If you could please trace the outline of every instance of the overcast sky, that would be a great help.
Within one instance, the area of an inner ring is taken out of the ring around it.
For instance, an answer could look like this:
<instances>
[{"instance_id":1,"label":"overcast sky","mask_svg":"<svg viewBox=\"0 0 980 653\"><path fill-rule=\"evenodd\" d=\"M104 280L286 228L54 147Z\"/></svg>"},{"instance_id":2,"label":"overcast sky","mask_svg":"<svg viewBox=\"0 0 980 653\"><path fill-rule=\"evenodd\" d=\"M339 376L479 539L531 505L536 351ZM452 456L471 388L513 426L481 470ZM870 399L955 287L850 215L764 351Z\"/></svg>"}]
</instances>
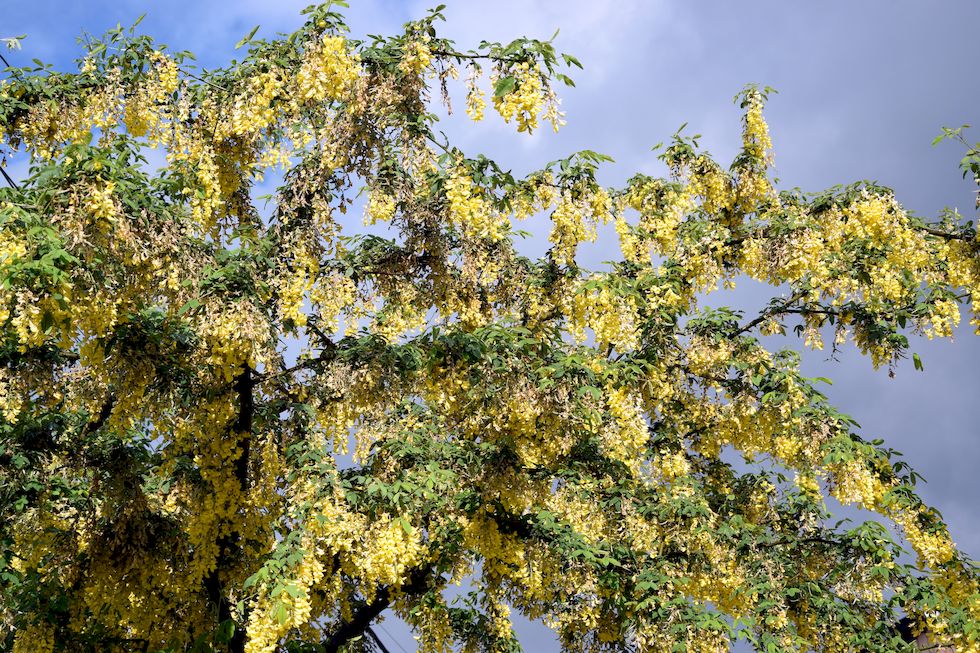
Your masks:
<instances>
[{"instance_id":1,"label":"overcast sky","mask_svg":"<svg viewBox=\"0 0 980 653\"><path fill-rule=\"evenodd\" d=\"M922 216L933 216L945 206L958 207L966 219L975 219L973 187L961 179L957 163L963 152L954 144L929 145L942 127L977 121L980 92L976 62L980 60L980 3L975 0L800 1L662 0L504 0L493 2L446 0L448 23L439 28L465 50L483 39L505 41L521 36L548 38L560 27L556 48L577 55L586 68L573 74L578 87L561 91L568 124L557 136L546 128L532 136L518 135L489 110L487 120L477 126L454 114L443 128L468 154L485 153L518 172L534 169L553 159L586 148L612 155L618 162L603 173L603 181L619 184L636 171L663 174L649 147L666 139L685 121L722 164L729 163L739 144L739 112L731 98L748 82L776 87L767 110L781 186L816 190L869 178L895 189L900 202ZM857 418L867 438L880 437L899 451L929 480L920 493L944 514L957 544L975 557L980 556L980 525L978 521L980 444L974 402L978 400L980 341L966 325L952 342L912 341L925 364L923 373L903 363L894 379L849 348L834 362L819 354L805 356L805 372L835 379L828 393L841 409ZM206 65L224 64L234 55L233 44L258 24L260 37L297 28L305 1L272 0L139 2L132 0L6 0L0 15L0 37L28 34L23 51L4 53L16 65L36 57L63 67L78 54L75 38L84 30L95 34L148 13L140 28L176 49L192 49ZM354 36L391 33L438 2L354 0L348 14ZM527 651L557 650L542 628L521 626L521 635ZM399 625L388 621L391 651L414 649L411 639ZM759 287L739 289L734 300L748 310L765 302ZM587 254L592 263L620 256L614 239ZM712 294L713 305L725 298Z\"/></svg>"}]
</instances>

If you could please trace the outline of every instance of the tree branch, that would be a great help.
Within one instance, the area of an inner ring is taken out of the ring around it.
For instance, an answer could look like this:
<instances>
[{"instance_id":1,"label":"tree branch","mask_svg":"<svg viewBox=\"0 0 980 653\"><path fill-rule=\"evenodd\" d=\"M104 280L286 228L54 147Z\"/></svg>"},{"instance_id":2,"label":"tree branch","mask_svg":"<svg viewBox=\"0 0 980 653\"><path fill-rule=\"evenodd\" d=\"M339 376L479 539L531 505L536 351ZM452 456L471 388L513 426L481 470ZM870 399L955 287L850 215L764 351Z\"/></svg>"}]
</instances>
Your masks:
<instances>
[{"instance_id":1,"label":"tree branch","mask_svg":"<svg viewBox=\"0 0 980 653\"><path fill-rule=\"evenodd\" d=\"M81 435L84 437L101 429L110 417L115 404L115 397L110 396L101 407L99 415L93 420L84 425Z\"/></svg>"},{"instance_id":2,"label":"tree branch","mask_svg":"<svg viewBox=\"0 0 980 653\"><path fill-rule=\"evenodd\" d=\"M799 290L777 307L772 307L763 311L755 318L739 329L735 335L740 335L752 329L770 317L786 311L791 305L806 295L808 291Z\"/></svg>"},{"instance_id":3,"label":"tree branch","mask_svg":"<svg viewBox=\"0 0 980 653\"><path fill-rule=\"evenodd\" d=\"M394 598L392 588L384 587L378 591L374 600L366 604L354 613L349 621L342 622L339 626L322 645L326 653L336 653L351 640L370 630L370 625L383 611L389 607ZM409 583L402 587L400 591L406 594L420 594L429 588L430 567L422 567L414 570L410 576Z\"/></svg>"},{"instance_id":4,"label":"tree branch","mask_svg":"<svg viewBox=\"0 0 980 653\"><path fill-rule=\"evenodd\" d=\"M974 239L968 235L963 233L952 233L929 227L930 226L920 226L919 229L929 234L946 239L956 239L968 242L972 242Z\"/></svg>"},{"instance_id":5,"label":"tree branch","mask_svg":"<svg viewBox=\"0 0 980 653\"><path fill-rule=\"evenodd\" d=\"M524 60L514 57L506 57L494 56L490 54L468 53L464 53L456 51L440 50L432 50L431 54L444 57L455 58L458 60L467 59L475 61L480 60L496 61L514 63L520 63Z\"/></svg>"}]
</instances>

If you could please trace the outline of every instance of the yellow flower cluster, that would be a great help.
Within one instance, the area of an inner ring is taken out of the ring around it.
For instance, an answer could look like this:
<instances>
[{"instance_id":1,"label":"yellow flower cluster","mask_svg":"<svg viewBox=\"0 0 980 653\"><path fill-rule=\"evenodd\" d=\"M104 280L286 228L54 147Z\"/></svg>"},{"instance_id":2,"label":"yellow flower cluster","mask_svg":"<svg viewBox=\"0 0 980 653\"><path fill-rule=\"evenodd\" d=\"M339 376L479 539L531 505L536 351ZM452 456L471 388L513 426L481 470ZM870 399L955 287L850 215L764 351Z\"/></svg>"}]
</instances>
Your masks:
<instances>
[{"instance_id":1,"label":"yellow flower cluster","mask_svg":"<svg viewBox=\"0 0 980 653\"><path fill-rule=\"evenodd\" d=\"M28 243L24 234L18 233L7 226L4 228L0 229L0 267L8 266L17 262L17 260L26 256L28 251Z\"/></svg>"},{"instance_id":2,"label":"yellow flower cluster","mask_svg":"<svg viewBox=\"0 0 980 653\"><path fill-rule=\"evenodd\" d=\"M426 602L412 609L408 616L409 623L419 632L415 635L418 646L418 653L451 653L455 650L454 643L454 633L450 619L450 613L443 598L438 594L432 603Z\"/></svg>"},{"instance_id":3,"label":"yellow flower cluster","mask_svg":"<svg viewBox=\"0 0 980 653\"><path fill-rule=\"evenodd\" d=\"M427 322L426 311L418 308L415 301L418 296L418 290L412 284L398 284L396 289L387 297L381 309L375 312L375 316L370 328L372 332L382 336L386 341L393 343L406 333L424 326Z\"/></svg>"},{"instance_id":4,"label":"yellow flower cluster","mask_svg":"<svg viewBox=\"0 0 980 653\"><path fill-rule=\"evenodd\" d=\"M935 530L925 530L920 523L920 511L909 509L902 509L895 512L893 519L902 528L909 543L924 563L933 568L946 563L953 559L956 554L956 548L944 525Z\"/></svg>"},{"instance_id":5,"label":"yellow flower cluster","mask_svg":"<svg viewBox=\"0 0 980 653\"><path fill-rule=\"evenodd\" d=\"M220 123L215 138L222 139L232 136L250 136L258 134L276 121L276 111L272 105L283 89L284 83L279 70L270 70L251 77L247 81L244 89L235 99L228 118Z\"/></svg>"},{"instance_id":6,"label":"yellow flower cluster","mask_svg":"<svg viewBox=\"0 0 980 653\"><path fill-rule=\"evenodd\" d=\"M193 413L174 423L171 437L175 452L193 456L206 487L194 495L184 495L184 502L195 502L195 508L188 512L189 519L185 524L188 539L194 548L195 556L185 571L191 583L196 584L215 568L219 552L217 541L221 534L230 532L232 524L238 524L240 519L239 510L243 501L239 482L235 477L234 462L241 453L240 435L230 433L230 427L236 416L236 407L228 394L200 404Z\"/></svg>"},{"instance_id":7,"label":"yellow flower cluster","mask_svg":"<svg viewBox=\"0 0 980 653\"><path fill-rule=\"evenodd\" d=\"M615 228L620 241L620 247L624 260L638 265L649 264L651 254L649 246L637 235L631 226L626 220L624 216L620 215L615 219Z\"/></svg>"},{"instance_id":8,"label":"yellow flower cluster","mask_svg":"<svg viewBox=\"0 0 980 653\"><path fill-rule=\"evenodd\" d=\"M129 134L137 138L145 136L158 122L160 118L155 106L149 99L144 87L127 99L125 105L123 122Z\"/></svg>"},{"instance_id":9,"label":"yellow flower cluster","mask_svg":"<svg viewBox=\"0 0 980 653\"><path fill-rule=\"evenodd\" d=\"M321 328L328 332L336 332L339 328L339 320L340 314L348 309L355 301L357 289L352 280L344 274L332 270L319 274L309 294L311 303L319 315Z\"/></svg>"},{"instance_id":10,"label":"yellow flower cluster","mask_svg":"<svg viewBox=\"0 0 980 653\"><path fill-rule=\"evenodd\" d=\"M712 603L733 616L743 615L752 609L759 596L744 586L746 579L734 551L713 541L709 540L698 544L710 566L708 568L695 570L685 590L699 601ZM728 651L727 645L723 650Z\"/></svg>"},{"instance_id":11,"label":"yellow flower cluster","mask_svg":"<svg viewBox=\"0 0 980 653\"><path fill-rule=\"evenodd\" d=\"M121 92L118 69L113 69L102 87L82 94L82 104L84 108L81 119L81 125L89 129L96 128L103 131L107 131L118 124L119 112L119 100Z\"/></svg>"},{"instance_id":12,"label":"yellow flower cluster","mask_svg":"<svg viewBox=\"0 0 980 653\"><path fill-rule=\"evenodd\" d=\"M670 256L676 252L678 245L677 230L683 219L694 207L694 188L689 185L679 188L675 185L666 183L661 180L649 180L642 183L632 184L623 198L623 204L639 212L640 216L637 237L642 239L639 244L630 246L641 250L635 255L642 260L647 247L648 239L652 238L652 244L656 245L656 252L663 256Z\"/></svg>"},{"instance_id":13,"label":"yellow flower cluster","mask_svg":"<svg viewBox=\"0 0 980 653\"><path fill-rule=\"evenodd\" d=\"M716 215L723 211L732 207L735 198L733 194L731 181L718 165L705 156L701 156L692 165L693 170L689 182L689 195L701 197L701 207L708 215Z\"/></svg>"},{"instance_id":14,"label":"yellow flower cluster","mask_svg":"<svg viewBox=\"0 0 980 653\"><path fill-rule=\"evenodd\" d=\"M554 181L553 176L549 171L538 175L522 184L510 198L512 206L512 211L516 219L523 220L539 212L547 210L556 203L559 197Z\"/></svg>"},{"instance_id":15,"label":"yellow flower cluster","mask_svg":"<svg viewBox=\"0 0 980 653\"><path fill-rule=\"evenodd\" d=\"M85 635L96 630L111 636L144 640L150 648L157 649L171 645L189 644L192 639L210 630L209 617L194 598L200 587L190 585L182 564L176 570L173 562L139 546L126 552L124 561L112 555L101 547L91 547L87 551L91 557L79 589L79 604L72 614L67 628L75 634ZM169 606L180 605L181 622L179 626L166 618Z\"/></svg>"},{"instance_id":16,"label":"yellow flower cluster","mask_svg":"<svg viewBox=\"0 0 980 653\"><path fill-rule=\"evenodd\" d=\"M421 529L410 526L405 516L394 519L388 515L383 515L372 523L365 534L363 547L355 561L358 576L368 587L387 586L399 588L407 579L406 572L420 562L424 554L424 546L421 540Z\"/></svg>"},{"instance_id":17,"label":"yellow flower cluster","mask_svg":"<svg viewBox=\"0 0 980 653\"><path fill-rule=\"evenodd\" d=\"M949 565L932 573L933 582L945 591L954 605L963 608L968 616L973 619L974 623L980 623L980 584L975 575L971 576L960 565ZM944 641L948 642L954 651L963 651L967 653L980 653L980 635L975 633L965 634L950 632L944 623L927 624L924 630L937 634Z\"/></svg>"},{"instance_id":18,"label":"yellow flower cluster","mask_svg":"<svg viewBox=\"0 0 980 653\"><path fill-rule=\"evenodd\" d=\"M264 596L252 604L246 628L247 638L245 649L245 653L276 653L280 639L289 631L289 625L280 624L276 617L276 604Z\"/></svg>"},{"instance_id":19,"label":"yellow flower cluster","mask_svg":"<svg viewBox=\"0 0 980 653\"><path fill-rule=\"evenodd\" d=\"M162 134L154 134L155 130L166 115L165 105L169 96L178 88L179 81L178 76L179 71L175 61L159 52L154 52L151 58L153 62L153 75L149 76L145 82L127 95L123 121L128 132L136 138L151 134L150 144L156 146Z\"/></svg>"},{"instance_id":20,"label":"yellow flower cluster","mask_svg":"<svg viewBox=\"0 0 980 653\"><path fill-rule=\"evenodd\" d=\"M255 307L249 303L242 301L223 306L206 315L200 328L200 333L205 345L206 358L205 362L227 382L231 382L246 364L253 369L257 369L268 357L265 349L268 345L270 335L268 323Z\"/></svg>"},{"instance_id":21,"label":"yellow flower cluster","mask_svg":"<svg viewBox=\"0 0 980 653\"><path fill-rule=\"evenodd\" d=\"M925 329L925 335L930 339L938 337L953 337L953 330L960 324L960 308L957 301L950 299L944 299L933 302L928 317L928 325Z\"/></svg>"},{"instance_id":22,"label":"yellow flower cluster","mask_svg":"<svg viewBox=\"0 0 980 653\"><path fill-rule=\"evenodd\" d=\"M549 493L546 504L549 510L558 516L587 541L595 544L605 537L607 522L605 517L594 501L583 498L576 487L560 487L556 492Z\"/></svg>"},{"instance_id":23,"label":"yellow flower cluster","mask_svg":"<svg viewBox=\"0 0 980 653\"><path fill-rule=\"evenodd\" d=\"M748 105L745 117L745 123L743 133L743 147L751 155L759 160L770 161L772 145L768 126L762 114L763 104L761 96L757 93L752 93L748 99Z\"/></svg>"},{"instance_id":24,"label":"yellow flower cluster","mask_svg":"<svg viewBox=\"0 0 980 653\"><path fill-rule=\"evenodd\" d=\"M364 225L372 225L378 222L389 222L393 217L396 211L396 199L391 195L378 189L372 189L369 194L367 204L365 208L364 221Z\"/></svg>"},{"instance_id":25,"label":"yellow flower cluster","mask_svg":"<svg viewBox=\"0 0 980 653\"><path fill-rule=\"evenodd\" d=\"M178 76L179 70L175 61L158 51L155 51L151 57L157 77L160 93L165 96L171 94L177 89L179 81Z\"/></svg>"},{"instance_id":26,"label":"yellow flower cluster","mask_svg":"<svg viewBox=\"0 0 980 653\"><path fill-rule=\"evenodd\" d=\"M584 342L586 338L586 328L591 329L595 336L595 345L600 348L612 345L619 351L635 350L639 345L639 319L637 301L633 295L622 296L607 286L589 289L581 282L579 287L575 293L571 313L569 317L571 332L577 342Z\"/></svg>"},{"instance_id":27,"label":"yellow flower cluster","mask_svg":"<svg viewBox=\"0 0 980 653\"><path fill-rule=\"evenodd\" d=\"M466 113L473 121L478 122L483 119L486 103L483 91L478 87L479 71L476 67L471 66L466 81L467 92L466 99Z\"/></svg>"},{"instance_id":28,"label":"yellow flower cluster","mask_svg":"<svg viewBox=\"0 0 980 653\"><path fill-rule=\"evenodd\" d=\"M735 191L738 206L744 213L759 212L766 202L774 199L776 195L775 191L769 179L764 173L753 170L744 169L739 172Z\"/></svg>"},{"instance_id":29,"label":"yellow flower cluster","mask_svg":"<svg viewBox=\"0 0 980 653\"><path fill-rule=\"evenodd\" d=\"M70 310L65 309L62 304L51 296L38 297L28 291L20 291L15 294L15 308L10 319L11 324L17 337L19 351L25 352L29 349L41 346L51 337L57 345L63 348L70 346L70 333L68 327L71 315ZM44 328L45 316L51 319L52 327Z\"/></svg>"},{"instance_id":30,"label":"yellow flower cluster","mask_svg":"<svg viewBox=\"0 0 980 653\"><path fill-rule=\"evenodd\" d=\"M26 118L15 125L9 126L19 130L21 139L33 156L41 160L51 160L59 154L64 143L80 143L91 133L92 124L86 120L85 109L76 100L70 103L49 102L37 103L31 108Z\"/></svg>"},{"instance_id":31,"label":"yellow flower cluster","mask_svg":"<svg viewBox=\"0 0 980 653\"><path fill-rule=\"evenodd\" d=\"M832 482L830 489L831 495L843 504L857 504L868 510L874 510L880 507L881 500L889 488L869 468L867 464L860 460L851 460L830 468Z\"/></svg>"},{"instance_id":32,"label":"yellow flower cluster","mask_svg":"<svg viewBox=\"0 0 980 653\"><path fill-rule=\"evenodd\" d=\"M220 177L221 171L216 160L214 149L196 137L189 137L181 142L182 150L170 150L170 157L175 161L186 161L191 164L194 186L184 187L183 192L188 198L193 220L205 231L210 230L219 216L219 211L224 204L222 195Z\"/></svg>"},{"instance_id":33,"label":"yellow flower cluster","mask_svg":"<svg viewBox=\"0 0 980 653\"><path fill-rule=\"evenodd\" d=\"M661 309L673 312L687 308L693 304L693 293L684 288L676 289L669 280L663 280L666 275L664 268L660 267L655 270L656 278L659 278L660 282L651 284L646 294L645 298L651 311Z\"/></svg>"},{"instance_id":34,"label":"yellow flower cluster","mask_svg":"<svg viewBox=\"0 0 980 653\"><path fill-rule=\"evenodd\" d=\"M604 188L597 188L577 199L567 192L563 193L551 216L552 228L548 239L554 246L552 252L555 262L559 265L573 265L578 244L585 241L594 242L597 236L597 227L599 223L605 224L610 218L611 200Z\"/></svg>"},{"instance_id":35,"label":"yellow flower cluster","mask_svg":"<svg viewBox=\"0 0 980 653\"><path fill-rule=\"evenodd\" d=\"M614 419L612 425L603 432L603 446L608 456L625 464L634 474L638 472L644 457L643 450L649 438L649 429L642 410L640 397L627 387L614 387L607 384L606 395L609 411Z\"/></svg>"},{"instance_id":36,"label":"yellow flower cluster","mask_svg":"<svg viewBox=\"0 0 980 653\"><path fill-rule=\"evenodd\" d=\"M116 214L117 210L114 194L115 184L111 181L107 181L100 185L94 185L90 186L88 195L85 201L85 209L92 217L96 219L96 223L99 228L104 230L113 220Z\"/></svg>"},{"instance_id":37,"label":"yellow flower cluster","mask_svg":"<svg viewBox=\"0 0 980 653\"><path fill-rule=\"evenodd\" d=\"M307 315L303 312L304 301L308 293L313 287L319 273L319 262L303 244L299 244L294 247L290 269L282 273L277 280L279 295L279 307L284 320L290 321L299 328L307 324Z\"/></svg>"},{"instance_id":38,"label":"yellow flower cluster","mask_svg":"<svg viewBox=\"0 0 980 653\"><path fill-rule=\"evenodd\" d=\"M72 322L82 335L89 338L100 338L109 335L119 322L120 316L120 309L124 304L120 297L107 294L90 294L71 302L72 314Z\"/></svg>"},{"instance_id":39,"label":"yellow flower cluster","mask_svg":"<svg viewBox=\"0 0 980 653\"><path fill-rule=\"evenodd\" d=\"M314 616L312 600L313 589L319 585L324 576L325 570L317 547L311 542L307 541L304 548L306 552L299 563L289 572L288 591L283 591L277 596L271 596L267 587L262 587L258 597L253 603L246 629L247 636L245 653L274 653L280 640L291 630L306 627Z\"/></svg>"},{"instance_id":40,"label":"yellow flower cluster","mask_svg":"<svg viewBox=\"0 0 980 653\"><path fill-rule=\"evenodd\" d=\"M23 393L10 383L11 380L6 370L0 370L0 412L7 421L11 422L15 422L23 406Z\"/></svg>"},{"instance_id":41,"label":"yellow flower cluster","mask_svg":"<svg viewBox=\"0 0 980 653\"><path fill-rule=\"evenodd\" d=\"M556 458L566 452L569 445L568 439L552 432L553 416L548 414L544 399L534 387L526 383L518 383L503 395L507 398L502 401L500 417L493 419L492 428L498 433L506 433L509 439L513 439L516 452L526 466L538 466ZM462 389L470 387L468 381L464 381Z\"/></svg>"},{"instance_id":42,"label":"yellow flower cluster","mask_svg":"<svg viewBox=\"0 0 980 653\"><path fill-rule=\"evenodd\" d=\"M345 39L339 36L324 35L320 41L309 45L296 76L297 89L301 100L317 102L341 98L352 89L358 77L360 68L358 57L348 52Z\"/></svg>"},{"instance_id":43,"label":"yellow flower cluster","mask_svg":"<svg viewBox=\"0 0 980 653\"><path fill-rule=\"evenodd\" d=\"M510 72L515 80L514 90L501 96L493 96L494 107L508 124L512 119L516 119L518 126L518 132L532 132L538 125L538 115L544 104L544 95L539 64L532 65L527 62L522 62L514 66ZM496 84L498 76L494 75L491 79Z\"/></svg>"},{"instance_id":44,"label":"yellow flower cluster","mask_svg":"<svg viewBox=\"0 0 980 653\"><path fill-rule=\"evenodd\" d=\"M432 57L431 51L428 44L431 38L428 34L424 34L420 37L414 38L408 41L404 46L404 52L401 60L399 63L399 70L406 75L418 75L430 65Z\"/></svg>"},{"instance_id":45,"label":"yellow flower cluster","mask_svg":"<svg viewBox=\"0 0 980 653\"><path fill-rule=\"evenodd\" d=\"M495 213L489 203L480 195L467 171L460 165L451 170L445 185L446 197L448 201L450 222L470 237L500 240L505 234L510 222L506 218Z\"/></svg>"},{"instance_id":46,"label":"yellow flower cluster","mask_svg":"<svg viewBox=\"0 0 980 653\"><path fill-rule=\"evenodd\" d=\"M690 372L704 376L724 375L730 363L733 352L733 345L730 341L715 342L702 337L694 337L687 350L687 356Z\"/></svg>"},{"instance_id":47,"label":"yellow flower cluster","mask_svg":"<svg viewBox=\"0 0 980 653\"><path fill-rule=\"evenodd\" d=\"M667 451L661 451L652 462L652 467L659 475L664 480L670 482L682 477L687 476L690 472L690 464L686 454L682 451L669 452Z\"/></svg>"},{"instance_id":48,"label":"yellow flower cluster","mask_svg":"<svg viewBox=\"0 0 980 653\"><path fill-rule=\"evenodd\" d=\"M976 254L976 244L959 241L955 241L944 244L942 253L947 265L947 277L951 286L964 288L969 291L972 297L972 317L970 323L974 328L977 334L980 334L980 258Z\"/></svg>"},{"instance_id":49,"label":"yellow flower cluster","mask_svg":"<svg viewBox=\"0 0 980 653\"><path fill-rule=\"evenodd\" d=\"M525 578L527 574L525 562L526 554L521 540L512 534L501 532L494 520L481 514L477 514L464 522L463 537L466 546L482 555L485 560L485 568L493 573L516 580Z\"/></svg>"}]
</instances>

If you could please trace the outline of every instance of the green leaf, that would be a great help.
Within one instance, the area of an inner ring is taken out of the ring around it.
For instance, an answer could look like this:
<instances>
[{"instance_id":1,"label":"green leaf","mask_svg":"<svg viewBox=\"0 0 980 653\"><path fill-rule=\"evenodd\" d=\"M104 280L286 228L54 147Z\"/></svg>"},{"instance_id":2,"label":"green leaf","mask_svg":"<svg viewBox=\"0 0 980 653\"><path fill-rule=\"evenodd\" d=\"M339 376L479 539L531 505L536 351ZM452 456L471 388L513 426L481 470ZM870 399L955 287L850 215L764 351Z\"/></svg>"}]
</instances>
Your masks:
<instances>
[{"instance_id":1,"label":"green leaf","mask_svg":"<svg viewBox=\"0 0 980 653\"><path fill-rule=\"evenodd\" d=\"M260 571L253 574L246 579L243 584L243 588L247 589L251 587L257 583L259 579L259 575L263 573L261 569Z\"/></svg>"},{"instance_id":2,"label":"green leaf","mask_svg":"<svg viewBox=\"0 0 980 653\"><path fill-rule=\"evenodd\" d=\"M501 97L513 91L516 86L516 79L512 76L508 76L498 80L495 86L494 95L496 97Z\"/></svg>"},{"instance_id":3,"label":"green leaf","mask_svg":"<svg viewBox=\"0 0 980 653\"><path fill-rule=\"evenodd\" d=\"M251 41L252 38L256 33L260 27L260 25L256 25L250 32L249 34L235 44L235 49L238 49L247 43Z\"/></svg>"},{"instance_id":4,"label":"green leaf","mask_svg":"<svg viewBox=\"0 0 980 653\"><path fill-rule=\"evenodd\" d=\"M573 65L583 70L583 66L579 60L575 57L569 54L563 53L562 56L564 60L567 65Z\"/></svg>"},{"instance_id":5,"label":"green leaf","mask_svg":"<svg viewBox=\"0 0 980 653\"><path fill-rule=\"evenodd\" d=\"M279 624L285 624L288 620L288 613L286 608L284 604L278 603L273 613L274 617Z\"/></svg>"},{"instance_id":6,"label":"green leaf","mask_svg":"<svg viewBox=\"0 0 980 653\"><path fill-rule=\"evenodd\" d=\"M235 631L235 623L231 620L226 620L219 625L215 634L215 642L225 644L231 641Z\"/></svg>"},{"instance_id":7,"label":"green leaf","mask_svg":"<svg viewBox=\"0 0 980 653\"><path fill-rule=\"evenodd\" d=\"M920 357L917 353L913 353L913 362L915 369L919 371L923 371L924 367Z\"/></svg>"},{"instance_id":8,"label":"green leaf","mask_svg":"<svg viewBox=\"0 0 980 653\"><path fill-rule=\"evenodd\" d=\"M195 298L184 303L177 312L178 316L182 316L187 312L196 308L200 305L200 301Z\"/></svg>"}]
</instances>

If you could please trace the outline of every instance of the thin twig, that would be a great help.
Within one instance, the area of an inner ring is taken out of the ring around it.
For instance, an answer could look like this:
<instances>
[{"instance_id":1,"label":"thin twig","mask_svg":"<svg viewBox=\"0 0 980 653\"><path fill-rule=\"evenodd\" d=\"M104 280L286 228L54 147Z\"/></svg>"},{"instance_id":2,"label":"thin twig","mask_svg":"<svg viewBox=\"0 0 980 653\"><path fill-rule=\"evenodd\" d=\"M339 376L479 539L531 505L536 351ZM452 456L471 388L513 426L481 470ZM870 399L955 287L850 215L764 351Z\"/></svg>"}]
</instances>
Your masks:
<instances>
[{"instance_id":1,"label":"thin twig","mask_svg":"<svg viewBox=\"0 0 980 653\"><path fill-rule=\"evenodd\" d=\"M495 57L489 54L468 54L454 51L438 50L432 50L433 55L462 59L478 60L482 59L496 61L502 61L514 63L519 63L523 60L513 57Z\"/></svg>"},{"instance_id":2,"label":"thin twig","mask_svg":"<svg viewBox=\"0 0 980 653\"><path fill-rule=\"evenodd\" d=\"M966 234L958 233L952 233L933 228L926 226L919 227L919 229L929 234L948 239L956 239L963 240L968 242L974 240Z\"/></svg>"},{"instance_id":3,"label":"thin twig","mask_svg":"<svg viewBox=\"0 0 980 653\"><path fill-rule=\"evenodd\" d=\"M759 316L749 322L737 331L735 335L739 335L750 330L772 316L786 311L791 305L806 295L808 291L799 290L782 303L778 308L774 307L760 313Z\"/></svg>"}]
</instances>

